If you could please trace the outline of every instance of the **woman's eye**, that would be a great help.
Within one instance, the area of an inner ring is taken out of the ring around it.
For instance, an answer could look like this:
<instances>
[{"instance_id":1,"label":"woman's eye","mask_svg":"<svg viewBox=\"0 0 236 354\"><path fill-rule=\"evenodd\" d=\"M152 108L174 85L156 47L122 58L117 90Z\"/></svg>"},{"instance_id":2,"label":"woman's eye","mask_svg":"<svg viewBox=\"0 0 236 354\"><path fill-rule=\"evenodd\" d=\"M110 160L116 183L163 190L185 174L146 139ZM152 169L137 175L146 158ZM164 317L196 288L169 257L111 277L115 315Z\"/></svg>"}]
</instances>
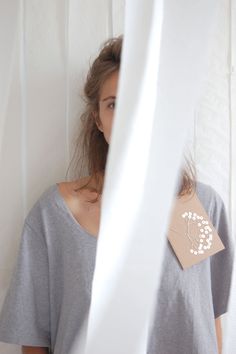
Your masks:
<instances>
[{"instance_id":1,"label":"woman's eye","mask_svg":"<svg viewBox=\"0 0 236 354\"><path fill-rule=\"evenodd\" d=\"M109 104L108 107L109 108L114 109L115 107L115 102L113 102Z\"/></svg>"}]
</instances>

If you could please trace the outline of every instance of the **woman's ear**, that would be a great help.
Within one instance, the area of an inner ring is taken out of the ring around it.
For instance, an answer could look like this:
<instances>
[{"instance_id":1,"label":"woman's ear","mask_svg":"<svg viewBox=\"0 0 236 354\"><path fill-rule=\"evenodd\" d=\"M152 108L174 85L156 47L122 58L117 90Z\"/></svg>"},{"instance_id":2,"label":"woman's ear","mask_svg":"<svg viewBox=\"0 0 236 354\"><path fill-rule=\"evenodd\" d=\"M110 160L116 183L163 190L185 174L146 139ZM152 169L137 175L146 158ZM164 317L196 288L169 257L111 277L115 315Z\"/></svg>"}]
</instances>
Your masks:
<instances>
[{"instance_id":1,"label":"woman's ear","mask_svg":"<svg viewBox=\"0 0 236 354\"><path fill-rule=\"evenodd\" d=\"M92 112L94 119L94 120L98 128L102 133L103 131L102 125L99 118L98 112L94 111Z\"/></svg>"}]
</instances>

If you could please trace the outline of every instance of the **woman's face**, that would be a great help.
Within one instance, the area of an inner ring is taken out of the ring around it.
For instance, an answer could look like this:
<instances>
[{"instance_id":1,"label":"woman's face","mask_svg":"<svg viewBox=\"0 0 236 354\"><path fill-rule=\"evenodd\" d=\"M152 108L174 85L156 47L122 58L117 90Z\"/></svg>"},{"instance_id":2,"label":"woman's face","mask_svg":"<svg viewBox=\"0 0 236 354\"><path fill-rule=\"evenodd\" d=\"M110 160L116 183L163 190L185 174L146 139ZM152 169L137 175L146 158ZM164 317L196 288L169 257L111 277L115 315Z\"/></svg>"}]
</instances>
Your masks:
<instances>
[{"instance_id":1,"label":"woman's face","mask_svg":"<svg viewBox=\"0 0 236 354\"><path fill-rule=\"evenodd\" d=\"M98 122L97 125L99 130L103 132L105 140L106 140L109 145L110 140L114 111L115 107L116 97L118 82L119 71L117 70L108 77L103 84L101 88L100 94L99 107L99 111L100 125Z\"/></svg>"}]
</instances>

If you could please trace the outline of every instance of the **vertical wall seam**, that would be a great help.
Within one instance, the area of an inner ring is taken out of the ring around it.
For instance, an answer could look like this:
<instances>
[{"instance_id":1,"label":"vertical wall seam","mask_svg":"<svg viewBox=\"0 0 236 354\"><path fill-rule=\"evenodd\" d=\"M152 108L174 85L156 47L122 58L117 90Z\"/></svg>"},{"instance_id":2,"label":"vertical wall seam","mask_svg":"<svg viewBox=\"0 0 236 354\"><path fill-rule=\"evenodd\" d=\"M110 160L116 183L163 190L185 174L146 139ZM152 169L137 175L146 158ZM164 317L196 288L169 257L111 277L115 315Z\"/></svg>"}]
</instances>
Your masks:
<instances>
[{"instance_id":1,"label":"vertical wall seam","mask_svg":"<svg viewBox=\"0 0 236 354\"><path fill-rule=\"evenodd\" d=\"M21 0L20 5L20 66L20 86L21 108L21 112L20 116L21 122L21 127L20 131L21 137L21 149L20 153L21 163L21 193L22 197L23 217L25 220L27 213L28 209L27 200L27 89L26 84L27 80L26 63L26 7L25 0Z\"/></svg>"},{"instance_id":2,"label":"vertical wall seam","mask_svg":"<svg viewBox=\"0 0 236 354\"><path fill-rule=\"evenodd\" d=\"M233 112L232 101L233 79L233 57L232 59L233 51L233 5L232 0L229 0L229 112L230 140L229 144L230 152L230 180L229 193L230 193L229 197L230 223L232 235L234 235L235 229L235 218L234 214L235 210L235 178L234 167L235 169L234 162L235 136L235 131Z\"/></svg>"},{"instance_id":3,"label":"vertical wall seam","mask_svg":"<svg viewBox=\"0 0 236 354\"><path fill-rule=\"evenodd\" d=\"M232 176L232 132L231 101L231 47L232 43L231 38L231 0L229 0L228 3L228 31L229 35L228 42L228 66L227 70L228 78L228 86L229 114L229 165L229 213L231 229L232 227Z\"/></svg>"},{"instance_id":4,"label":"vertical wall seam","mask_svg":"<svg viewBox=\"0 0 236 354\"><path fill-rule=\"evenodd\" d=\"M236 91L235 70L235 31L236 27L235 23L236 11L236 0L230 0L230 42L231 47L230 58L230 107L231 129L231 217L232 233L236 239L236 219L235 215L236 211L236 181L235 183L236 175L236 121L235 110L236 106L233 95L235 95Z\"/></svg>"},{"instance_id":5,"label":"vertical wall seam","mask_svg":"<svg viewBox=\"0 0 236 354\"><path fill-rule=\"evenodd\" d=\"M65 119L66 133L65 131L66 137L66 167L67 169L69 165L70 155L69 136L70 138L69 123L69 99L70 101L69 92L69 84L70 80L69 73L69 18L70 4L70 0L65 0L65 17L64 21L65 25L64 31L65 37L64 44L65 42L65 49L64 47L65 54L64 59L65 57L64 69L65 67L65 83L66 81L65 88Z\"/></svg>"},{"instance_id":6,"label":"vertical wall seam","mask_svg":"<svg viewBox=\"0 0 236 354\"><path fill-rule=\"evenodd\" d=\"M109 37L113 37L114 36L113 19L113 0L108 0L108 33Z\"/></svg>"},{"instance_id":7,"label":"vertical wall seam","mask_svg":"<svg viewBox=\"0 0 236 354\"><path fill-rule=\"evenodd\" d=\"M10 56L8 57L9 65L8 77L5 81L4 86L4 94L1 100L0 115L3 117L0 117L0 161L2 157L2 155L1 157L3 151L4 133L7 117L7 109L9 101L10 91L11 85L13 78L14 60L15 60L17 44L18 44L18 32L20 20L20 10L18 2L17 4L17 14L15 20L16 25L15 30L14 37L12 40L12 47L10 52ZM9 21L12 25L12 19L9 19ZM4 30L1 26L0 31ZM8 28L5 28L5 31L8 31ZM10 41L10 38L7 39ZM7 70L6 67L5 70Z\"/></svg>"}]
</instances>

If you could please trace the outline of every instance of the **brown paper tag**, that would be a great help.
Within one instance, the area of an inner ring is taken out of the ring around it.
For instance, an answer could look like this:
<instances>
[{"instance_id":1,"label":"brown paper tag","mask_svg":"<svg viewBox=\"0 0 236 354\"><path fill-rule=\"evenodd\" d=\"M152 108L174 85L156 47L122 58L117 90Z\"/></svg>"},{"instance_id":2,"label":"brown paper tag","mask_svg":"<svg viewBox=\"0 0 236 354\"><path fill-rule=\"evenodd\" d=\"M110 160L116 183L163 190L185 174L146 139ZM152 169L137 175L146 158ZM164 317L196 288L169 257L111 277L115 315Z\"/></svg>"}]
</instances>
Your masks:
<instances>
[{"instance_id":1,"label":"brown paper tag","mask_svg":"<svg viewBox=\"0 0 236 354\"><path fill-rule=\"evenodd\" d=\"M176 199L176 202L172 210L169 226L168 239L183 269L185 269L193 265L198 263L212 255L217 253L225 248L218 234L212 224L202 204L195 193L190 194L192 195L183 196Z\"/></svg>"}]
</instances>

